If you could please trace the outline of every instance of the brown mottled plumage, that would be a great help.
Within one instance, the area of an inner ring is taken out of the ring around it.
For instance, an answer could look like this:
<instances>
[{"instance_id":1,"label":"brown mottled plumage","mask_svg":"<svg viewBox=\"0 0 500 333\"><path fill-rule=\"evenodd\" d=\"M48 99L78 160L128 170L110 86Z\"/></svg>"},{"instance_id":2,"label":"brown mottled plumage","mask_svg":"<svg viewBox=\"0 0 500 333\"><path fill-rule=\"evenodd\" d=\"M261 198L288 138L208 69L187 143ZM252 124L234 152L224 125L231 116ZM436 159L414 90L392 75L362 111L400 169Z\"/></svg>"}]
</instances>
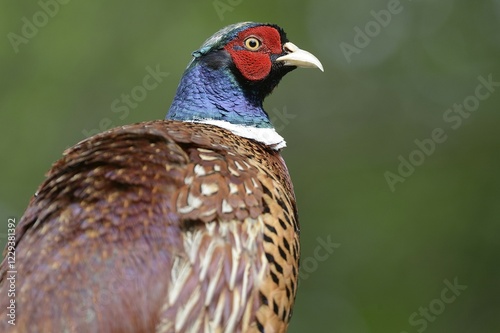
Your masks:
<instances>
[{"instance_id":1,"label":"brown mottled plumage","mask_svg":"<svg viewBox=\"0 0 500 333\"><path fill-rule=\"evenodd\" d=\"M28 331L31 324L37 321L41 332L81 331L85 327L85 332L179 332L211 327L213 332L260 332L263 325L265 332L284 332L289 319L296 291L299 253L298 226L294 196L286 167L279 153L250 140L233 136L229 131L210 125L169 121L155 121L115 129L84 141L64 153L64 157L54 164L46 180L40 187L19 224L16 242L24 245L18 248L17 321L16 329L20 332ZM0 308L5 310L7 298L1 298ZM1 278L5 279L6 267L2 265ZM0 327L7 327L3 319ZM224 330L216 329L226 325Z\"/></svg>"},{"instance_id":2,"label":"brown mottled plumage","mask_svg":"<svg viewBox=\"0 0 500 333\"><path fill-rule=\"evenodd\" d=\"M285 333L289 323L297 289L299 257L299 227L294 193L286 166L280 154L284 141L272 128L266 113L262 109L262 100L286 73L297 66L322 68L315 56L289 43L280 27L247 22L227 27L209 39L195 55L184 75L167 118L171 120L145 122L113 129L85 140L64 152L64 156L53 165L25 212L16 229L16 326L7 322L7 307L12 298L7 298L9 267L5 258L0 267L0 332L59 332L254 333Z\"/></svg>"}]
</instances>

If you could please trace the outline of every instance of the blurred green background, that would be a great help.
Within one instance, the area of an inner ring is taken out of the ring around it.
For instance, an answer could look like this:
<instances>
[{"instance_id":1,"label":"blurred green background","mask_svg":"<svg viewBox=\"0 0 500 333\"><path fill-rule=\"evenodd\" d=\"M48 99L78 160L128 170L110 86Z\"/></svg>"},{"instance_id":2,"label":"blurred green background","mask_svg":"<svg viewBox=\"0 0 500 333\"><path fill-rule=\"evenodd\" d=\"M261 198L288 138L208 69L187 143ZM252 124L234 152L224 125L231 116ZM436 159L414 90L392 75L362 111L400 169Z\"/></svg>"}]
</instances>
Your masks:
<instances>
[{"instance_id":1,"label":"blurred green background","mask_svg":"<svg viewBox=\"0 0 500 333\"><path fill-rule=\"evenodd\" d=\"M85 138L85 131L164 117L191 52L216 30L230 23L251 20L281 24L295 44L315 54L322 62L326 71L298 70L287 76L264 105L289 145L284 154L293 179L298 200L302 231L302 277L290 332L396 332L499 332L500 232L500 84L483 87L478 77L500 83L500 1L421 0L357 1L249 1L235 0L176 2L70 1L45 21L41 4L8 0L1 3L0 93L1 159L0 168L0 246L5 243L7 218L20 217L44 175L63 150ZM111 103L141 84L149 66L170 74L126 115L112 112ZM430 145L433 130L442 128L446 141ZM26 21L40 25L36 32L24 29L29 38L21 39ZM468 286L454 295L444 280L455 283ZM449 109L464 103L469 110L459 114ZM321 244L336 243L326 257ZM415 140L427 143L427 155L416 145ZM400 167L401 159L418 165L411 168ZM392 189L386 179L387 171L392 173Z\"/></svg>"}]
</instances>

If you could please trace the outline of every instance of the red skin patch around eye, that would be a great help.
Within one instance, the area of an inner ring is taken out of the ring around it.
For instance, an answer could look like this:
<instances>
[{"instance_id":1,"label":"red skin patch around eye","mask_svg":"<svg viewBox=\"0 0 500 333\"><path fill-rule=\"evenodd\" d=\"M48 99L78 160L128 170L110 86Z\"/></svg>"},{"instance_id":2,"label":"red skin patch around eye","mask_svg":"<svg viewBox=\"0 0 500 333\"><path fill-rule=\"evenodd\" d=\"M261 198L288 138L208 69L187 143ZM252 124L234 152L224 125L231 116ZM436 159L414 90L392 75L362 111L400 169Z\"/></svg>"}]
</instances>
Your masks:
<instances>
[{"instance_id":1,"label":"red skin patch around eye","mask_svg":"<svg viewBox=\"0 0 500 333\"><path fill-rule=\"evenodd\" d=\"M225 46L225 48L230 54L237 68L245 78L251 81L258 81L264 79L270 73L272 64L271 63L270 54L280 54L282 50L281 40L279 32L274 28L269 26L258 26L241 31L236 38ZM256 37L263 43L260 49L256 51L250 51L245 48L244 43L244 40L250 36Z\"/></svg>"}]
</instances>

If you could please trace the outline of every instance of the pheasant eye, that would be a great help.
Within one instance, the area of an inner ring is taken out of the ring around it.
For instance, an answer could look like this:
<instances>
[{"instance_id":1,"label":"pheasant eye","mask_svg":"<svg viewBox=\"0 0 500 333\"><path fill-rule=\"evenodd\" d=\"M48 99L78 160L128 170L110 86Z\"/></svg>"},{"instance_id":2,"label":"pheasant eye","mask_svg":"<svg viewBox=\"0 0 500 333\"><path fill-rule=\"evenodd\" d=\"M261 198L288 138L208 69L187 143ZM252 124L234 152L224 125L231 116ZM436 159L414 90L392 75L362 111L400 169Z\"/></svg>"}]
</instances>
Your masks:
<instances>
[{"instance_id":1,"label":"pheasant eye","mask_svg":"<svg viewBox=\"0 0 500 333\"><path fill-rule=\"evenodd\" d=\"M260 40L255 37L250 37L246 39L245 38L244 44L245 48L251 51L255 51L259 49L260 48L262 44Z\"/></svg>"}]
</instances>

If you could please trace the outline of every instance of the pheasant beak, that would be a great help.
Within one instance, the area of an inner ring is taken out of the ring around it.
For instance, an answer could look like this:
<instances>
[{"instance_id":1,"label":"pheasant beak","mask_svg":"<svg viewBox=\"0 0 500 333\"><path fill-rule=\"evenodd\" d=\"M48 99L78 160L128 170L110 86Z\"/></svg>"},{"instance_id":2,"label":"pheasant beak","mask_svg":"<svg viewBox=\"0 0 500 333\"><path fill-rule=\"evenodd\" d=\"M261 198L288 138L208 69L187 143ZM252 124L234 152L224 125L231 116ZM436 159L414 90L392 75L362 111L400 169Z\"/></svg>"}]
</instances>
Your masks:
<instances>
[{"instance_id":1,"label":"pheasant beak","mask_svg":"<svg viewBox=\"0 0 500 333\"><path fill-rule=\"evenodd\" d=\"M276 61L280 61L284 63L285 66L295 66L305 68L317 68L324 72L323 67L321 63L314 55L307 51L303 50L299 48L291 42L288 42L283 45L284 50L287 54L276 59Z\"/></svg>"}]
</instances>

